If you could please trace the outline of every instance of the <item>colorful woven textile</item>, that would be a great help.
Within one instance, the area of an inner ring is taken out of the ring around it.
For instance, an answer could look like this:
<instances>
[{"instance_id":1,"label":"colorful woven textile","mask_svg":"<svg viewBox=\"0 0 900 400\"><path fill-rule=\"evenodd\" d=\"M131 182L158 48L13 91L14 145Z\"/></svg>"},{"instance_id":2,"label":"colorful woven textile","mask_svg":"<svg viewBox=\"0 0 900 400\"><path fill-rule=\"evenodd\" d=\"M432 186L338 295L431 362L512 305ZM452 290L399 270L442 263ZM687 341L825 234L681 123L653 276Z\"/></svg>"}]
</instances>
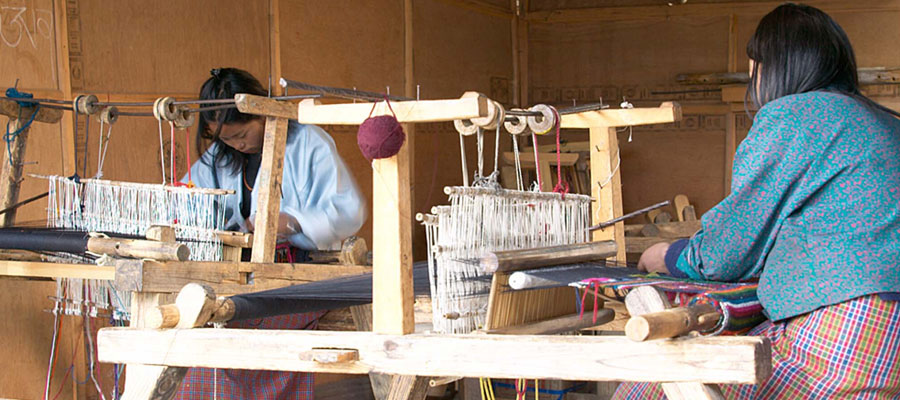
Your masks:
<instances>
[{"instance_id":1,"label":"colorful woven textile","mask_svg":"<svg viewBox=\"0 0 900 400\"><path fill-rule=\"evenodd\" d=\"M642 286L652 286L665 292L680 305L692 305L702 303L709 303L716 307L723 316L722 321L712 330L702 334L713 335L734 335L746 332L766 319L756 294L758 282L746 282L730 283L686 280L663 276L634 273L626 276L619 274L587 279L580 282L579 286L586 289L582 298L582 311L585 303L584 299L589 291L596 295L598 286L620 290L626 290Z\"/></svg>"},{"instance_id":2,"label":"colorful woven textile","mask_svg":"<svg viewBox=\"0 0 900 400\"><path fill-rule=\"evenodd\" d=\"M774 323L767 322L752 330L749 334L768 337L772 341L773 375L760 385L719 385L727 399L900 399L900 302L886 301L874 294L823 308L788 320ZM663 392L658 384L644 383L623 383L612 399L665 399Z\"/></svg>"}]
</instances>

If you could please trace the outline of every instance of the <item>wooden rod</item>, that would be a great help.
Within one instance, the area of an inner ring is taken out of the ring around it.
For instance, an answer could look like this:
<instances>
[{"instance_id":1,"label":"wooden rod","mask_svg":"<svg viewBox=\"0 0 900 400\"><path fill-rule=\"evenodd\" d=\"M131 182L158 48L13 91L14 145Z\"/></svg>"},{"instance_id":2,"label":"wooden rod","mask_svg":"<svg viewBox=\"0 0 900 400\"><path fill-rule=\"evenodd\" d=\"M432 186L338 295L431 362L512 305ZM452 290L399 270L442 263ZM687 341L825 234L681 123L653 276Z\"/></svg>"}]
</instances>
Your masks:
<instances>
[{"instance_id":1,"label":"wooden rod","mask_svg":"<svg viewBox=\"0 0 900 400\"><path fill-rule=\"evenodd\" d=\"M680 307L642 315L630 318L625 327L626 336L631 340L639 342L650 340L676 337L694 331L705 331L711 329L717 325L722 316L715 307L709 304L699 304L688 307Z\"/></svg>"},{"instance_id":2,"label":"wooden rod","mask_svg":"<svg viewBox=\"0 0 900 400\"><path fill-rule=\"evenodd\" d=\"M91 252L118 256L123 257L144 259L145 258L164 261L186 261L190 255L190 250L185 244L147 240L118 239L110 238L93 237L88 239L87 246L87 250Z\"/></svg>"},{"instance_id":3,"label":"wooden rod","mask_svg":"<svg viewBox=\"0 0 900 400\"><path fill-rule=\"evenodd\" d=\"M576 313L560 317L528 324L507 327L489 330L485 333L492 334L515 335L549 335L576 331L591 328L611 322L615 317L615 311L604 308L597 311L596 322L591 314L583 315Z\"/></svg>"},{"instance_id":4,"label":"wooden rod","mask_svg":"<svg viewBox=\"0 0 900 400\"><path fill-rule=\"evenodd\" d=\"M16 101L5 99L0 99L0 115L4 115L13 119L20 118L25 121L29 120L36 109L32 107L20 107ZM37 111L37 113L34 118L34 121L44 123L54 123L59 122L62 116L62 111L58 109L47 107L40 107ZM28 99L21 99L24 101L28 101Z\"/></svg>"},{"instance_id":5,"label":"wooden rod","mask_svg":"<svg viewBox=\"0 0 900 400\"><path fill-rule=\"evenodd\" d=\"M462 377L435 377L429 380L429 387L435 387L449 384L457 381L463 379Z\"/></svg>"},{"instance_id":6,"label":"wooden rod","mask_svg":"<svg viewBox=\"0 0 900 400\"><path fill-rule=\"evenodd\" d=\"M616 255L617 247L615 241L598 241L578 244L496 252L489 252L481 257L480 264L485 273L508 272L539 268L543 267L591 261L603 259Z\"/></svg>"}]
</instances>

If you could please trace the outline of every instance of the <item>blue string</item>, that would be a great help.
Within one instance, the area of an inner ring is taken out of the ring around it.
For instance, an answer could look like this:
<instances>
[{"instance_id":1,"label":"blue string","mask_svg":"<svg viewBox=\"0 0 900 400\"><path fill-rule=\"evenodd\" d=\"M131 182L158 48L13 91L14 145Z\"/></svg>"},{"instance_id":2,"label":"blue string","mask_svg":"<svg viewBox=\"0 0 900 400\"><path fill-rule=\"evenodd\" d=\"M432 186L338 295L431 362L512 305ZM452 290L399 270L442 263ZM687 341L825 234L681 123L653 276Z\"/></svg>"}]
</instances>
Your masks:
<instances>
[{"instance_id":1,"label":"blue string","mask_svg":"<svg viewBox=\"0 0 900 400\"><path fill-rule=\"evenodd\" d=\"M29 119L24 125L19 126L15 132L10 132L10 128L11 120L8 121L6 127L6 133L4 137L6 144L8 155L8 161L12 167L11 144L18 136L20 134L29 128L33 122L40 108L38 103L26 101L18 100L16 102L20 107L18 111L18 115L17 120L21 118L22 112L22 108L34 107L34 110ZM20 92L15 88L8 88L6 91L6 97L10 98L27 99L33 98L33 94L30 93Z\"/></svg>"}]
</instances>

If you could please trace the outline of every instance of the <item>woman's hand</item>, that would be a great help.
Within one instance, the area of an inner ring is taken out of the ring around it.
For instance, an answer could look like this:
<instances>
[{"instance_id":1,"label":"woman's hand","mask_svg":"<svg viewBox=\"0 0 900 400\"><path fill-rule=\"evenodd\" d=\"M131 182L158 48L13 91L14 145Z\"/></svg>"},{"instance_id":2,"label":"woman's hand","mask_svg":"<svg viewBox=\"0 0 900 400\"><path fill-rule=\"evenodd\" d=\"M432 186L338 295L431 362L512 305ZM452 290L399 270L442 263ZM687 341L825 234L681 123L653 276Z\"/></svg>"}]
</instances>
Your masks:
<instances>
[{"instance_id":1,"label":"woman's hand","mask_svg":"<svg viewBox=\"0 0 900 400\"><path fill-rule=\"evenodd\" d=\"M302 231L299 222L292 216L286 213L280 212L278 220L278 227L277 234L279 239L285 239L290 235L298 233ZM255 214L249 217L246 221L247 231L250 232L254 232L254 228Z\"/></svg>"},{"instance_id":2,"label":"woman's hand","mask_svg":"<svg viewBox=\"0 0 900 400\"><path fill-rule=\"evenodd\" d=\"M638 270L653 273L662 273L667 274L668 270L665 263L665 256L670 244L668 243L658 243L651 246L642 253L637 266Z\"/></svg>"}]
</instances>

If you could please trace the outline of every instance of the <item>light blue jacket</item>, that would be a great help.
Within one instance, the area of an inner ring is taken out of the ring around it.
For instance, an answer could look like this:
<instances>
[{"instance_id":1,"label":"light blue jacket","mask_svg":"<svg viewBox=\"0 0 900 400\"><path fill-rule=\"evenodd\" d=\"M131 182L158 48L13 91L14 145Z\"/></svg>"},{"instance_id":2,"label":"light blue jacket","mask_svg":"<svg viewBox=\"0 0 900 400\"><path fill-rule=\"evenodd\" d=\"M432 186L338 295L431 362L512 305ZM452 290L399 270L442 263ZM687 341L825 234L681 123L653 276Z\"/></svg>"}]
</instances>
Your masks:
<instances>
[{"instance_id":1,"label":"light blue jacket","mask_svg":"<svg viewBox=\"0 0 900 400\"><path fill-rule=\"evenodd\" d=\"M836 93L818 91L782 97L765 105L756 115L752 129L736 153L731 194L702 217L702 228L689 242L671 246L666 258L677 262L666 264L673 274L698 279L733 281L759 277L759 299L771 319L781 320L858 297L877 293L900 292L900 120L870 109L855 99Z\"/></svg>"},{"instance_id":2,"label":"light blue jacket","mask_svg":"<svg viewBox=\"0 0 900 400\"><path fill-rule=\"evenodd\" d=\"M291 215L299 222L301 231L287 237L292 246L304 249L331 249L339 245L341 241L359 230L366 218L366 204L348 169L337 152L333 139L322 129L313 125L303 125L291 120L289 124L284 158L281 207L280 211ZM216 168L212 168L212 153L218 144L213 144L191 168L193 182L198 187L236 190L236 194L227 196L225 215L226 220L225 227L231 230L245 229L246 223L240 211L243 179L241 170L234 172L220 162ZM251 192L251 218L255 213L257 206L258 187ZM181 180L186 183L187 176Z\"/></svg>"}]
</instances>

